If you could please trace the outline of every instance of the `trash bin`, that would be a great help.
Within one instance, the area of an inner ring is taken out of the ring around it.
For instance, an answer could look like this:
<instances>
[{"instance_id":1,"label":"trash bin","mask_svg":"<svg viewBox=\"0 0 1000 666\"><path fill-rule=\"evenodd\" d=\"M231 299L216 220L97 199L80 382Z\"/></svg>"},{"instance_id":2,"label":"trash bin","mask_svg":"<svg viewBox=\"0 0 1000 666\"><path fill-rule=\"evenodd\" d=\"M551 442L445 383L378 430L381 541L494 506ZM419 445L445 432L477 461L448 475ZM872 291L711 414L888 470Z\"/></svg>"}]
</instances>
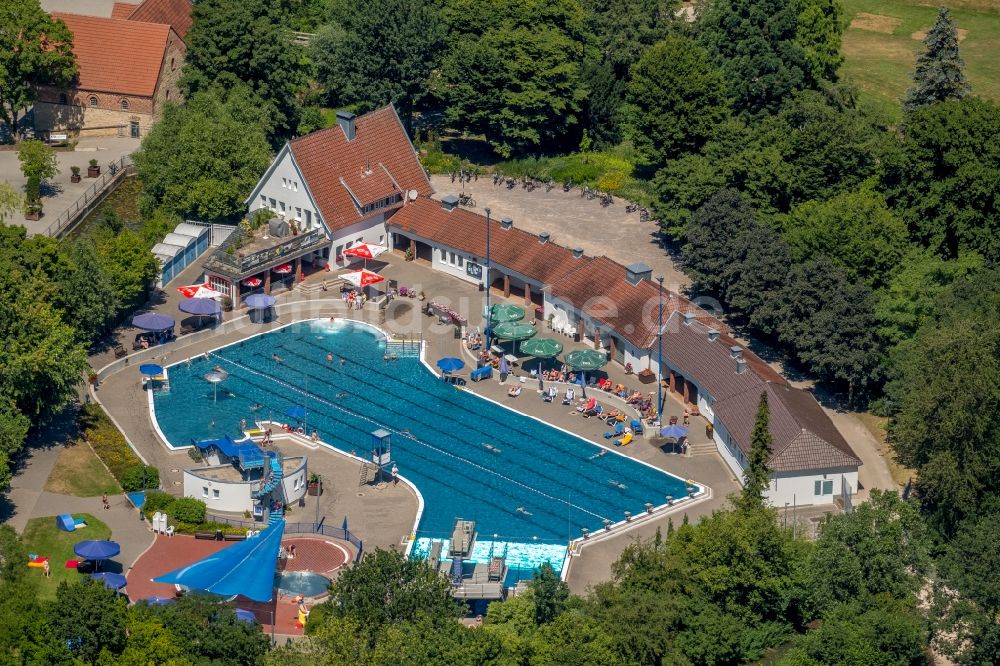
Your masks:
<instances>
[{"instance_id":1,"label":"trash bin","mask_svg":"<svg viewBox=\"0 0 1000 666\"><path fill-rule=\"evenodd\" d=\"M705 430L706 436L710 439L714 438L713 437L713 425L709 422L706 426Z\"/></svg>"}]
</instances>

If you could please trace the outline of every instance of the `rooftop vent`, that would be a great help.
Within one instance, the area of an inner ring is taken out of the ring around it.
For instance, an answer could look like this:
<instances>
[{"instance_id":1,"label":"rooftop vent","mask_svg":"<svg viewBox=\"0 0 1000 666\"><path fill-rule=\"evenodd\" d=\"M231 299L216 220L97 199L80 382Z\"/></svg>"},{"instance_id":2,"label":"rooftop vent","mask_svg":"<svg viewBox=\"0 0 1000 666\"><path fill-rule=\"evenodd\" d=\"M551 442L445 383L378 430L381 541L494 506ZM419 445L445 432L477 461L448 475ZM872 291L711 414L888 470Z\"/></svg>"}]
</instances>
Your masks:
<instances>
[{"instance_id":1,"label":"rooftop vent","mask_svg":"<svg viewBox=\"0 0 1000 666\"><path fill-rule=\"evenodd\" d=\"M337 111L336 116L337 122L343 131L347 140L352 141L355 137L356 133L355 114L347 111Z\"/></svg>"},{"instance_id":2,"label":"rooftop vent","mask_svg":"<svg viewBox=\"0 0 1000 666\"><path fill-rule=\"evenodd\" d=\"M696 316L694 313L688 312L683 314L685 325L689 325L696 320Z\"/></svg>"},{"instance_id":3,"label":"rooftop vent","mask_svg":"<svg viewBox=\"0 0 1000 666\"><path fill-rule=\"evenodd\" d=\"M511 217L505 217L500 220L500 227L504 230L508 230L512 228L514 223Z\"/></svg>"},{"instance_id":4,"label":"rooftop vent","mask_svg":"<svg viewBox=\"0 0 1000 666\"><path fill-rule=\"evenodd\" d=\"M730 347L731 358L739 360L742 359L742 349L739 345L734 345Z\"/></svg>"},{"instance_id":5,"label":"rooftop vent","mask_svg":"<svg viewBox=\"0 0 1000 666\"><path fill-rule=\"evenodd\" d=\"M642 262L637 262L626 266L626 280L633 285L637 285L644 280L648 280L651 279L652 273L652 269Z\"/></svg>"},{"instance_id":6,"label":"rooftop vent","mask_svg":"<svg viewBox=\"0 0 1000 666\"><path fill-rule=\"evenodd\" d=\"M572 254L574 258L578 259L583 257L584 253L584 252L583 248L577 247L576 247L572 249Z\"/></svg>"},{"instance_id":7,"label":"rooftop vent","mask_svg":"<svg viewBox=\"0 0 1000 666\"><path fill-rule=\"evenodd\" d=\"M455 195L448 195L443 197L441 201L442 208L446 211L451 211L457 208L459 203L459 198Z\"/></svg>"},{"instance_id":8,"label":"rooftop vent","mask_svg":"<svg viewBox=\"0 0 1000 666\"><path fill-rule=\"evenodd\" d=\"M708 329L708 339L711 343L719 339L720 333L717 329Z\"/></svg>"},{"instance_id":9,"label":"rooftop vent","mask_svg":"<svg viewBox=\"0 0 1000 666\"><path fill-rule=\"evenodd\" d=\"M736 374L740 375L745 373L747 369L747 361L741 358L737 359L736 368Z\"/></svg>"},{"instance_id":10,"label":"rooftop vent","mask_svg":"<svg viewBox=\"0 0 1000 666\"><path fill-rule=\"evenodd\" d=\"M538 239L541 244L549 243L550 238L550 234L547 232L540 232L538 235Z\"/></svg>"}]
</instances>

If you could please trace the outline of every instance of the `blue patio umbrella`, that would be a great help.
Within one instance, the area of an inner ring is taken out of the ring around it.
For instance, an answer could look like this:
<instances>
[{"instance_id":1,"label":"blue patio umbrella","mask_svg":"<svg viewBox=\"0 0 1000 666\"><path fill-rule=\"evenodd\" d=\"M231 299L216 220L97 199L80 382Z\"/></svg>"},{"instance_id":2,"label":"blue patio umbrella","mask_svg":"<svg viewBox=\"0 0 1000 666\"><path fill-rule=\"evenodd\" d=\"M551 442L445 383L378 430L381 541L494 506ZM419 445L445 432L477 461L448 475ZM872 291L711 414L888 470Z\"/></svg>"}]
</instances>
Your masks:
<instances>
[{"instance_id":1,"label":"blue patio umbrella","mask_svg":"<svg viewBox=\"0 0 1000 666\"><path fill-rule=\"evenodd\" d=\"M176 600L168 597L152 596L144 600L147 604L152 605L166 605L174 602Z\"/></svg>"},{"instance_id":2,"label":"blue patio umbrella","mask_svg":"<svg viewBox=\"0 0 1000 666\"><path fill-rule=\"evenodd\" d=\"M465 367L465 363L460 359L453 357L445 357L438 360L436 364L441 371L447 374L458 371Z\"/></svg>"},{"instance_id":3,"label":"blue patio umbrella","mask_svg":"<svg viewBox=\"0 0 1000 666\"><path fill-rule=\"evenodd\" d=\"M106 540L85 540L74 545L74 554L87 560L105 560L120 554L120 546L117 542Z\"/></svg>"},{"instance_id":4,"label":"blue patio umbrella","mask_svg":"<svg viewBox=\"0 0 1000 666\"><path fill-rule=\"evenodd\" d=\"M107 589L118 590L126 586L127 581L125 576L118 573L103 572L91 574L92 579L102 582Z\"/></svg>"},{"instance_id":5,"label":"blue patio umbrella","mask_svg":"<svg viewBox=\"0 0 1000 666\"><path fill-rule=\"evenodd\" d=\"M257 622L255 614L251 611L246 609L240 608L236 608L235 612L237 620L245 622L249 624L253 624Z\"/></svg>"},{"instance_id":6,"label":"blue patio umbrella","mask_svg":"<svg viewBox=\"0 0 1000 666\"><path fill-rule=\"evenodd\" d=\"M683 426L675 425L671 425L662 428L660 432L661 437L668 438L680 439L688 435L688 428Z\"/></svg>"},{"instance_id":7,"label":"blue patio umbrella","mask_svg":"<svg viewBox=\"0 0 1000 666\"><path fill-rule=\"evenodd\" d=\"M299 420L305 419L307 415L307 411L305 407L300 405L295 405L286 410L286 415L287 417Z\"/></svg>"},{"instance_id":8,"label":"blue patio umbrella","mask_svg":"<svg viewBox=\"0 0 1000 666\"><path fill-rule=\"evenodd\" d=\"M139 366L139 370L142 375L153 376L157 376L163 374L164 370L162 366L155 364L143 364Z\"/></svg>"},{"instance_id":9,"label":"blue patio umbrella","mask_svg":"<svg viewBox=\"0 0 1000 666\"><path fill-rule=\"evenodd\" d=\"M149 331L162 331L172 329L175 323L174 318L162 314L149 312L134 316L132 320L132 325L138 328Z\"/></svg>"},{"instance_id":10,"label":"blue patio umbrella","mask_svg":"<svg viewBox=\"0 0 1000 666\"><path fill-rule=\"evenodd\" d=\"M178 306L181 311L190 314L201 316L214 316L221 313L221 305L216 301L210 298L185 298L180 302Z\"/></svg>"},{"instance_id":11,"label":"blue patio umbrella","mask_svg":"<svg viewBox=\"0 0 1000 666\"><path fill-rule=\"evenodd\" d=\"M345 532L348 531L348 520L346 516L345 514L345 516L342 524L342 528Z\"/></svg>"},{"instance_id":12,"label":"blue patio umbrella","mask_svg":"<svg viewBox=\"0 0 1000 666\"><path fill-rule=\"evenodd\" d=\"M276 302L275 298L266 294L252 294L243 300L247 306L253 309L266 309L272 307Z\"/></svg>"}]
</instances>

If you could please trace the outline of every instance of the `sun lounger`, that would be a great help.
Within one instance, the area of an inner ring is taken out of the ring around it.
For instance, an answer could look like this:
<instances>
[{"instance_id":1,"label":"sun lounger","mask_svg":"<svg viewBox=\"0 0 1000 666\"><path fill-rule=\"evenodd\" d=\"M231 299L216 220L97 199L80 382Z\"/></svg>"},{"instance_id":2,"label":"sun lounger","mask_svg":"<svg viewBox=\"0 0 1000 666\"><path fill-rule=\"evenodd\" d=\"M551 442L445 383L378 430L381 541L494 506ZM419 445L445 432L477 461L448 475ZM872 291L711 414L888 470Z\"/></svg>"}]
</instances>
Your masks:
<instances>
[{"instance_id":1,"label":"sun lounger","mask_svg":"<svg viewBox=\"0 0 1000 666\"><path fill-rule=\"evenodd\" d=\"M570 405L575 398L575 392L573 388L568 388L563 399L562 405Z\"/></svg>"},{"instance_id":2,"label":"sun lounger","mask_svg":"<svg viewBox=\"0 0 1000 666\"><path fill-rule=\"evenodd\" d=\"M557 388L553 387L549 387L543 395L543 402L552 402L558 394Z\"/></svg>"},{"instance_id":3,"label":"sun lounger","mask_svg":"<svg viewBox=\"0 0 1000 666\"><path fill-rule=\"evenodd\" d=\"M577 406L577 411L582 412L586 412L594 409L596 405L596 398L589 398L586 403L578 407Z\"/></svg>"},{"instance_id":4,"label":"sun lounger","mask_svg":"<svg viewBox=\"0 0 1000 666\"><path fill-rule=\"evenodd\" d=\"M623 446L627 445L632 441L634 436L631 430L626 430L621 438L615 440L615 446Z\"/></svg>"},{"instance_id":5,"label":"sun lounger","mask_svg":"<svg viewBox=\"0 0 1000 666\"><path fill-rule=\"evenodd\" d=\"M620 436L625 432L625 428L623 424L619 423L615 425L614 430L610 431L604 433L604 438L609 439Z\"/></svg>"},{"instance_id":6,"label":"sun lounger","mask_svg":"<svg viewBox=\"0 0 1000 666\"><path fill-rule=\"evenodd\" d=\"M634 419L630 421L630 426L632 430L635 434L643 434L643 426L640 420Z\"/></svg>"}]
</instances>

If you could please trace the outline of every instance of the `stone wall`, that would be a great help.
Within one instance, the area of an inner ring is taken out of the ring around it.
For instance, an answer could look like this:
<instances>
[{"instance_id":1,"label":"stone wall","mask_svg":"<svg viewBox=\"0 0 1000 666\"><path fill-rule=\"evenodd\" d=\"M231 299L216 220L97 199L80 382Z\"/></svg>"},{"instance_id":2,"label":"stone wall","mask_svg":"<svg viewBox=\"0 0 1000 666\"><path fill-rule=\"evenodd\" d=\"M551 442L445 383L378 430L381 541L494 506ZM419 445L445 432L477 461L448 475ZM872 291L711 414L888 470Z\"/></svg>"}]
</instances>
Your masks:
<instances>
[{"instance_id":1,"label":"stone wall","mask_svg":"<svg viewBox=\"0 0 1000 666\"><path fill-rule=\"evenodd\" d=\"M179 84L182 68L186 54L186 46L175 31L171 29L168 35L168 39L156 89L153 98L152 114L155 121L161 117L165 103L182 103L183 99Z\"/></svg>"},{"instance_id":2,"label":"stone wall","mask_svg":"<svg viewBox=\"0 0 1000 666\"><path fill-rule=\"evenodd\" d=\"M129 98L130 107L128 111L38 102L34 106L34 126L36 131L63 130L83 136L129 136L131 121L139 122L140 136L144 136L152 126L154 118L151 112L139 113L133 110L133 100L146 102L142 106L148 109L152 108L152 98Z\"/></svg>"}]
</instances>

